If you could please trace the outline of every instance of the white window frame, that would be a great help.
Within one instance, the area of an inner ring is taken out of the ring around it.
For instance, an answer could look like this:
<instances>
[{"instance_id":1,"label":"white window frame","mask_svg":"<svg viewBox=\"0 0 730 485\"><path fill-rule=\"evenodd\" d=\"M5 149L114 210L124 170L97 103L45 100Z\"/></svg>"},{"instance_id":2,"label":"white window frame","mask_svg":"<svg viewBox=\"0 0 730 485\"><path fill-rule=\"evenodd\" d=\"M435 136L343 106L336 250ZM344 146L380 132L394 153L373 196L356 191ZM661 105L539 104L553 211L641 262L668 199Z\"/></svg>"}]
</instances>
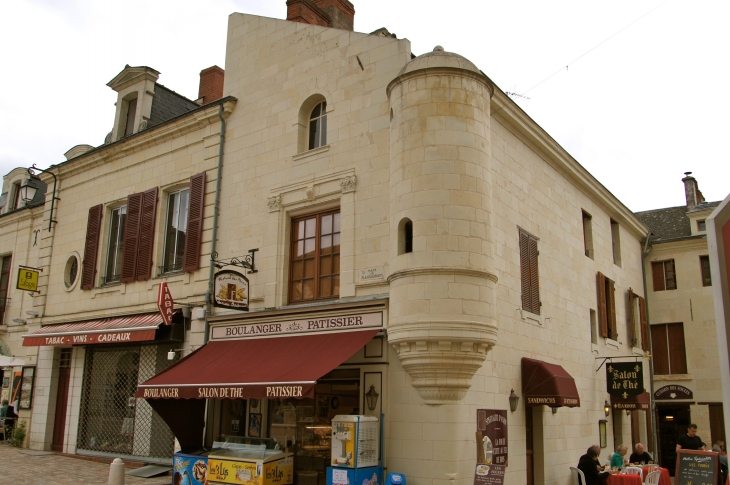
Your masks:
<instances>
[{"instance_id":1,"label":"white window frame","mask_svg":"<svg viewBox=\"0 0 730 485\"><path fill-rule=\"evenodd\" d=\"M165 214L164 239L162 259L162 263L160 267L160 274L176 273L183 271L184 259L184 249L181 262L177 260L177 256L178 252L176 250L179 243L177 232L175 244L173 250L174 253L172 267L170 268L166 267L167 256L168 230L170 222L169 217L169 210L172 197L177 195L175 202L176 207L173 210L173 216L177 215L178 224L180 224L182 215L180 209L180 194L187 193L187 207L185 211L183 221L185 225L185 231L187 231L188 216L190 208L190 187L186 187L181 189L167 193L167 202Z\"/></svg>"}]
</instances>

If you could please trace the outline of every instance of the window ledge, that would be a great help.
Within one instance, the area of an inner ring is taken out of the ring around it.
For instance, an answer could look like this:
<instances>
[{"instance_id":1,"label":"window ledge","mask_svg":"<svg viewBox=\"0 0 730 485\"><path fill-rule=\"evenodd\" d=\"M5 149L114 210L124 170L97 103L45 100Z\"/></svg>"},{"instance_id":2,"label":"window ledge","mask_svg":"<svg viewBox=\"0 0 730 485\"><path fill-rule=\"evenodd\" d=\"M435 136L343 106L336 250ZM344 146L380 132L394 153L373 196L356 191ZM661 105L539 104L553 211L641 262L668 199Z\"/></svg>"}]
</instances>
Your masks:
<instances>
[{"instance_id":1,"label":"window ledge","mask_svg":"<svg viewBox=\"0 0 730 485\"><path fill-rule=\"evenodd\" d=\"M617 349L620 348L620 342L617 341L609 338L604 338L604 339L606 346L613 347Z\"/></svg>"},{"instance_id":2,"label":"window ledge","mask_svg":"<svg viewBox=\"0 0 730 485\"><path fill-rule=\"evenodd\" d=\"M292 157L292 161L297 161L303 159L322 153L329 151L331 145L324 145L324 146L313 149L297 154Z\"/></svg>"},{"instance_id":3,"label":"window ledge","mask_svg":"<svg viewBox=\"0 0 730 485\"><path fill-rule=\"evenodd\" d=\"M655 375L654 378L655 381L688 381L693 380L692 374L670 374L668 375Z\"/></svg>"},{"instance_id":4,"label":"window ledge","mask_svg":"<svg viewBox=\"0 0 730 485\"><path fill-rule=\"evenodd\" d=\"M526 322L535 325L540 326L544 326L544 322L545 318L541 315L532 313L532 312L522 309L520 310L521 319Z\"/></svg>"}]
</instances>

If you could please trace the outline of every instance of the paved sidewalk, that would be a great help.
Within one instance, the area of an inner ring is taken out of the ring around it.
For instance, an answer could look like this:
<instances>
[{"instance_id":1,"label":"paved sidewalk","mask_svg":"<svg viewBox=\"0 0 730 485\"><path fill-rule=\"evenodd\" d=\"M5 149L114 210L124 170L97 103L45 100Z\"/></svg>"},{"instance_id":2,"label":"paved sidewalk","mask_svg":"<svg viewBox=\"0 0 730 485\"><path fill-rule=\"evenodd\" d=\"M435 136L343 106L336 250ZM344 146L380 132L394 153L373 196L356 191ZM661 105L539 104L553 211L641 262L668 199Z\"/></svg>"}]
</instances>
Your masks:
<instances>
[{"instance_id":1,"label":"paved sidewalk","mask_svg":"<svg viewBox=\"0 0 730 485\"><path fill-rule=\"evenodd\" d=\"M108 481L109 465L55 454L35 456L22 453L30 451L16 448L4 443L0 443L0 484L6 485L75 485L82 484L107 485ZM171 476L162 476L148 479L126 476L125 485L171 485Z\"/></svg>"}]
</instances>

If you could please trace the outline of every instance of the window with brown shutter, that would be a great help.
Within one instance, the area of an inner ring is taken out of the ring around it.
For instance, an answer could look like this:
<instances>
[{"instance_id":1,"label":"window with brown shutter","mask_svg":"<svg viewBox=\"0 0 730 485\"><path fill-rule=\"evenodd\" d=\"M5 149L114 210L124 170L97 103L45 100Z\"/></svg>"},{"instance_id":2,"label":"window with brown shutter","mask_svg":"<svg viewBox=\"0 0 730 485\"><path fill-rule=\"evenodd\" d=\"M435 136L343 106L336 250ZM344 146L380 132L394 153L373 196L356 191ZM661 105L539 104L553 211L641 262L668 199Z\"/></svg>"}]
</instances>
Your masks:
<instances>
[{"instance_id":1,"label":"window with brown shutter","mask_svg":"<svg viewBox=\"0 0 730 485\"><path fill-rule=\"evenodd\" d=\"M10 279L11 264L12 260L12 255L8 255L0 258L2 260L0 274L0 325L4 325L4 317L8 301L7 295Z\"/></svg>"},{"instance_id":2,"label":"window with brown shutter","mask_svg":"<svg viewBox=\"0 0 730 485\"><path fill-rule=\"evenodd\" d=\"M89 208L83 265L81 285L82 290L91 290L95 285L95 280L97 268L97 257L101 228L102 215L104 209L102 204Z\"/></svg>"},{"instance_id":3,"label":"window with brown shutter","mask_svg":"<svg viewBox=\"0 0 730 485\"><path fill-rule=\"evenodd\" d=\"M686 358L686 353L683 323L671 323L669 324L657 324L651 325L652 352L652 358L655 375L665 375L688 374Z\"/></svg>"},{"instance_id":4,"label":"window with brown shutter","mask_svg":"<svg viewBox=\"0 0 730 485\"><path fill-rule=\"evenodd\" d=\"M202 231L204 212L204 198L205 194L206 172L192 176L190 180L190 186L189 207L187 225L187 233L185 243L184 263L183 268L184 272L195 271L200 267L200 252L202 237Z\"/></svg>"},{"instance_id":5,"label":"window with brown shutter","mask_svg":"<svg viewBox=\"0 0 730 485\"><path fill-rule=\"evenodd\" d=\"M700 256L700 264L701 268L702 282L703 286L712 286L712 281L711 277L709 256Z\"/></svg>"},{"instance_id":6,"label":"window with brown shutter","mask_svg":"<svg viewBox=\"0 0 730 485\"><path fill-rule=\"evenodd\" d=\"M539 253L537 247L537 238L522 230L519 231L520 262L522 301L522 308L534 314L540 314L540 307L538 259Z\"/></svg>"},{"instance_id":7,"label":"window with brown shutter","mask_svg":"<svg viewBox=\"0 0 730 485\"><path fill-rule=\"evenodd\" d=\"M606 278L601 272L597 272L597 294L598 316L600 335L605 338L609 338L608 318L609 320L608 313L607 297L606 286Z\"/></svg>"},{"instance_id":8,"label":"window with brown shutter","mask_svg":"<svg viewBox=\"0 0 730 485\"><path fill-rule=\"evenodd\" d=\"M652 278L654 291L659 291L672 290L677 288L674 260L667 260L665 261L658 261L652 262Z\"/></svg>"},{"instance_id":9,"label":"window with brown shutter","mask_svg":"<svg viewBox=\"0 0 730 485\"><path fill-rule=\"evenodd\" d=\"M629 288L628 293L628 307L629 311L628 328L628 337L630 344L633 348L638 346L638 342L636 330L636 322L637 318L636 305L637 296L633 292L631 288Z\"/></svg>"},{"instance_id":10,"label":"window with brown shutter","mask_svg":"<svg viewBox=\"0 0 730 485\"><path fill-rule=\"evenodd\" d=\"M607 284L607 293L608 299L607 303L609 311L609 319L608 323L609 327L609 334L611 339L616 340L618 339L618 331L616 311L615 284L612 280L606 278Z\"/></svg>"},{"instance_id":11,"label":"window with brown shutter","mask_svg":"<svg viewBox=\"0 0 730 485\"><path fill-rule=\"evenodd\" d=\"M127 213L124 227L123 254L120 281L125 283L135 281L136 277L137 260L139 241L140 224L142 201L142 193L136 193L128 196L127 203Z\"/></svg>"},{"instance_id":12,"label":"window with brown shutter","mask_svg":"<svg viewBox=\"0 0 730 485\"><path fill-rule=\"evenodd\" d=\"M294 302L312 300L338 298L340 286L340 214L338 209L297 218L292 220L292 229L290 269L289 301Z\"/></svg>"},{"instance_id":13,"label":"window with brown shutter","mask_svg":"<svg viewBox=\"0 0 730 485\"><path fill-rule=\"evenodd\" d=\"M152 276L152 272L154 244L154 237L156 217L158 187L142 192L142 199L140 219L139 239L137 259L136 280L141 281L147 280Z\"/></svg>"},{"instance_id":14,"label":"window with brown shutter","mask_svg":"<svg viewBox=\"0 0 730 485\"><path fill-rule=\"evenodd\" d=\"M650 351L649 340L649 334L648 321L646 309L646 301L644 297L637 296L638 301L639 319L640 323L641 339L641 344L642 350L646 351Z\"/></svg>"}]
</instances>

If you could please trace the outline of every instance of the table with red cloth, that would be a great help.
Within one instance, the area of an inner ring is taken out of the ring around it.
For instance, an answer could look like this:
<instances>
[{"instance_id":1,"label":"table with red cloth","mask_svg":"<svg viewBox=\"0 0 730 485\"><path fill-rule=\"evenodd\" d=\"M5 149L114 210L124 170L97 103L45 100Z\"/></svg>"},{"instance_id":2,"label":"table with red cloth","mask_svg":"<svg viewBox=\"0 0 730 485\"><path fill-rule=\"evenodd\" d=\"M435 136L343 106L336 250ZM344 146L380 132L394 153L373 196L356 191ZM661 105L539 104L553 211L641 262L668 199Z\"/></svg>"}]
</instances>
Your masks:
<instances>
[{"instance_id":1,"label":"table with red cloth","mask_svg":"<svg viewBox=\"0 0 730 485\"><path fill-rule=\"evenodd\" d=\"M659 485L672 485L671 479L669 474L669 470L665 468L658 468L661 473L659 481ZM644 480L648 474L648 467L642 467L642 476Z\"/></svg>"},{"instance_id":2,"label":"table with red cloth","mask_svg":"<svg viewBox=\"0 0 730 485\"><path fill-rule=\"evenodd\" d=\"M607 485L642 485L642 479L639 475L621 474L614 474L607 477Z\"/></svg>"}]
</instances>

